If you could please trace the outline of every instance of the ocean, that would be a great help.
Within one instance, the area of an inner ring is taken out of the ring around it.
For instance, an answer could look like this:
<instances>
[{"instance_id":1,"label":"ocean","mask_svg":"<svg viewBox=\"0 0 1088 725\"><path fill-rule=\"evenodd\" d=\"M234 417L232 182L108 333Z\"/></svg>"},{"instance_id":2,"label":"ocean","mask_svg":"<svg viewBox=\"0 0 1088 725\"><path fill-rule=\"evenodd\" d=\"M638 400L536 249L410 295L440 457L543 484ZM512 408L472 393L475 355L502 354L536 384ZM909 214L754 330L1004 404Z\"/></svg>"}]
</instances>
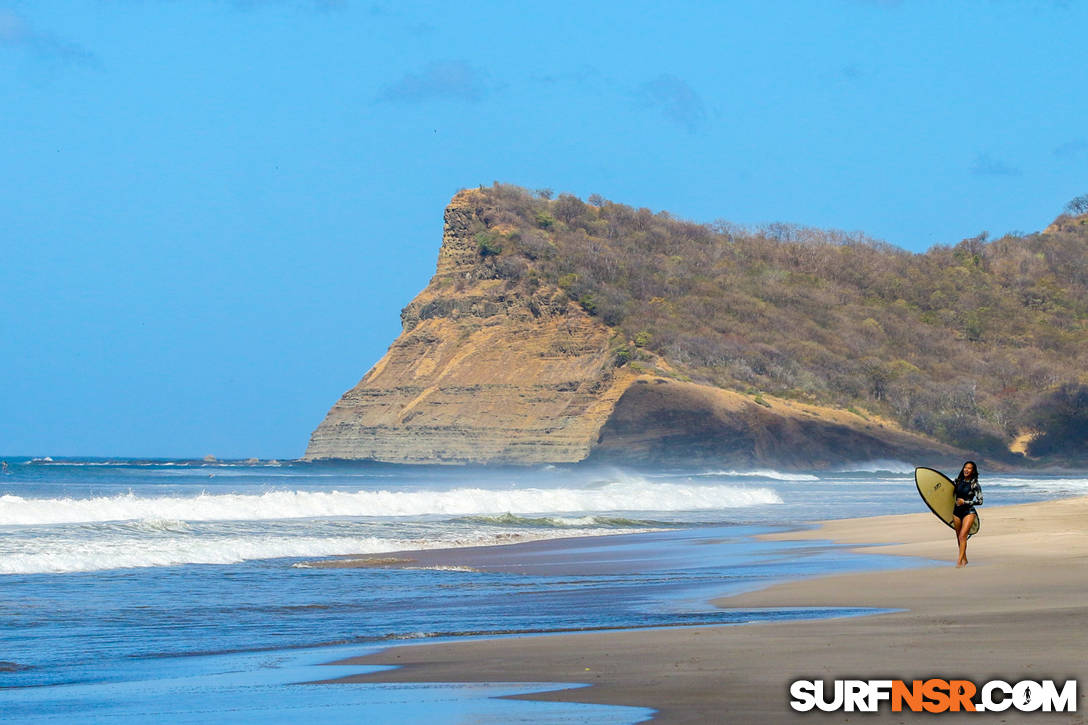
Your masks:
<instances>
[{"instance_id":1,"label":"ocean","mask_svg":"<svg viewBox=\"0 0 1088 725\"><path fill-rule=\"evenodd\" d=\"M649 714L641 709L495 699L499 696L555 685L298 685L334 676L321 664L385 646L437 639L622 628L734 624L763 619L858 615L863 610L717 610L706 603L712 597L794 577L870 568L925 565L918 560L851 553L828 543L760 541L753 536L822 519L923 511L909 464L882 460L837 471L635 470L578 466L519 468L155 460L85 460L7 458L8 470L0 479L0 718L5 722L205 722L214 711L218 722L279 722L319 709L323 722L462 722L518 720L537 722L638 722ZM480 570L456 564L329 568L330 558L553 540L524 554L533 566ZM1088 493L1088 478L1075 475L992 475L981 472L987 507Z\"/></svg>"}]
</instances>

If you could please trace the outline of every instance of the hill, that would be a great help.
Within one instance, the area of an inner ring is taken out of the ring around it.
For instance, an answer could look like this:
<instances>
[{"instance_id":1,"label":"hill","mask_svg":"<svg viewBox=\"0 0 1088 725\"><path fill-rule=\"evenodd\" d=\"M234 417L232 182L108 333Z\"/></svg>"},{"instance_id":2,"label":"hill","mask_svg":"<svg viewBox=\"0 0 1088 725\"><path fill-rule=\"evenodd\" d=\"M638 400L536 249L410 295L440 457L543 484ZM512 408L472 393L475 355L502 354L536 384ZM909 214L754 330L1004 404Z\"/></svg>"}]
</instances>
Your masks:
<instances>
[{"instance_id":1,"label":"hill","mask_svg":"<svg viewBox=\"0 0 1088 725\"><path fill-rule=\"evenodd\" d=\"M552 200L511 185L461 191L448 207L436 274L426 289L402 311L403 333L387 354L332 410L313 436L306 457L422 461L565 461L600 458L820 465L877 457L974 455L993 462L1078 462L1088 458L1088 379L1077 357L1088 350L1088 216L1063 216L1042 233L987 239L984 235L915 255L867 237L780 224L747 230L727 223L700 224L592 197L588 203L568 194Z\"/></svg>"}]
</instances>

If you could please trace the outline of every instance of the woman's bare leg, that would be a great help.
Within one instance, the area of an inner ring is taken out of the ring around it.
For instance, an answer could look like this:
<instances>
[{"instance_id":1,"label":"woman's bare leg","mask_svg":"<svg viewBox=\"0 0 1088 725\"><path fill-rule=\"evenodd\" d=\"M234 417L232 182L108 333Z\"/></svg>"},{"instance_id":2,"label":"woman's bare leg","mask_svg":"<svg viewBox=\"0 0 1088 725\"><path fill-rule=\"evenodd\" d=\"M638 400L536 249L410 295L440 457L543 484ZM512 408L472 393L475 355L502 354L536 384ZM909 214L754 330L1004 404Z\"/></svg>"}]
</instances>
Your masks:
<instances>
[{"instance_id":1,"label":"woman's bare leg","mask_svg":"<svg viewBox=\"0 0 1088 725\"><path fill-rule=\"evenodd\" d=\"M957 542L957 549L959 546L959 533L961 526L962 520L958 517L953 514L952 520L952 524L953 532ZM959 565L958 562L959 557L957 555L957 566Z\"/></svg>"},{"instance_id":2,"label":"woman's bare leg","mask_svg":"<svg viewBox=\"0 0 1088 725\"><path fill-rule=\"evenodd\" d=\"M968 513L962 520L957 528L957 537L959 549L959 554L957 562L957 567L962 567L968 564L966 550L969 533L976 517L975 513Z\"/></svg>"}]
</instances>

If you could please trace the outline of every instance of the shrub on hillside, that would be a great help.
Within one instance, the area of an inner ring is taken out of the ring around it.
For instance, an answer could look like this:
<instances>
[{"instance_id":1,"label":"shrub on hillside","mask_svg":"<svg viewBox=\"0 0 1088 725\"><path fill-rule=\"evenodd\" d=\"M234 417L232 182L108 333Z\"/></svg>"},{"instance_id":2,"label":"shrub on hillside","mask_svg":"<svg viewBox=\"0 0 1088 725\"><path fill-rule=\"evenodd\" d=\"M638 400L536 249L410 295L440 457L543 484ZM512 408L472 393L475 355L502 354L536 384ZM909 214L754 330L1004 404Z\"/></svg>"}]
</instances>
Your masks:
<instances>
[{"instance_id":1,"label":"shrub on hillside","mask_svg":"<svg viewBox=\"0 0 1088 725\"><path fill-rule=\"evenodd\" d=\"M597 198L590 205L567 193L551 200L510 185L487 188L480 203L481 232L497 235L480 244L481 261L490 276L509 279L526 295L550 288L612 327L637 350L664 356L683 376L734 389L752 387L773 394L871 411L891 417L911 429L978 450L994 449L1029 420L1026 412L1040 391L1078 380L1083 370L1079 358L1088 347L1088 227L1065 227L1042 234L1004 236L991 241L985 234L916 255L859 234L774 223L753 231L724 222L703 225ZM1035 452L1071 437L1052 421L1035 444Z\"/></svg>"},{"instance_id":2,"label":"shrub on hillside","mask_svg":"<svg viewBox=\"0 0 1088 725\"><path fill-rule=\"evenodd\" d=\"M1040 433L1030 443L1027 450L1030 456L1055 456L1065 458L1081 458L1088 455L1088 385L1076 384L1064 384L1053 391L1040 395L1027 415L1027 423Z\"/></svg>"}]
</instances>

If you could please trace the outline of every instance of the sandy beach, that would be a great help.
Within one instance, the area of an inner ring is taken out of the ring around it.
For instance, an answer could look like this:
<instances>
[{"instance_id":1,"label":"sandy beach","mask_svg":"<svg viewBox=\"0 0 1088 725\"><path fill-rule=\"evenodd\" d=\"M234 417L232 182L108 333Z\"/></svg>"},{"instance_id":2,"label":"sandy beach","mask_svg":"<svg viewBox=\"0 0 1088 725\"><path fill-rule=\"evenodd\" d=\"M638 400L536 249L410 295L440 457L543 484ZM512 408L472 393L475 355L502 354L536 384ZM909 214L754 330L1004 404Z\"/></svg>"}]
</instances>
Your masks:
<instances>
[{"instance_id":1,"label":"sandy beach","mask_svg":"<svg viewBox=\"0 0 1088 725\"><path fill-rule=\"evenodd\" d=\"M532 698L656 708L655 723L768 723L804 721L849 722L853 721L912 722L935 715L906 713L796 713L789 708L788 684L797 679L897 679L960 678L979 683L989 680L1079 680L1077 713L943 713L940 722L978 721L979 716L992 722L1085 723L1088 632L1088 497L982 509L982 531L969 544L970 566L960 570L951 565L955 554L953 532L927 513L830 521L814 529L771 535L783 539L833 540L866 551L939 560L935 566L795 580L714 601L722 608L792 607L872 607L898 610L861 617L724 626L621 631L474 640L397 647L337 664L398 665L397 669L342 679L352 682L587 682L591 687L540 694ZM427 553L427 560L480 568L510 563L510 556L491 551L454 550Z\"/></svg>"}]
</instances>

